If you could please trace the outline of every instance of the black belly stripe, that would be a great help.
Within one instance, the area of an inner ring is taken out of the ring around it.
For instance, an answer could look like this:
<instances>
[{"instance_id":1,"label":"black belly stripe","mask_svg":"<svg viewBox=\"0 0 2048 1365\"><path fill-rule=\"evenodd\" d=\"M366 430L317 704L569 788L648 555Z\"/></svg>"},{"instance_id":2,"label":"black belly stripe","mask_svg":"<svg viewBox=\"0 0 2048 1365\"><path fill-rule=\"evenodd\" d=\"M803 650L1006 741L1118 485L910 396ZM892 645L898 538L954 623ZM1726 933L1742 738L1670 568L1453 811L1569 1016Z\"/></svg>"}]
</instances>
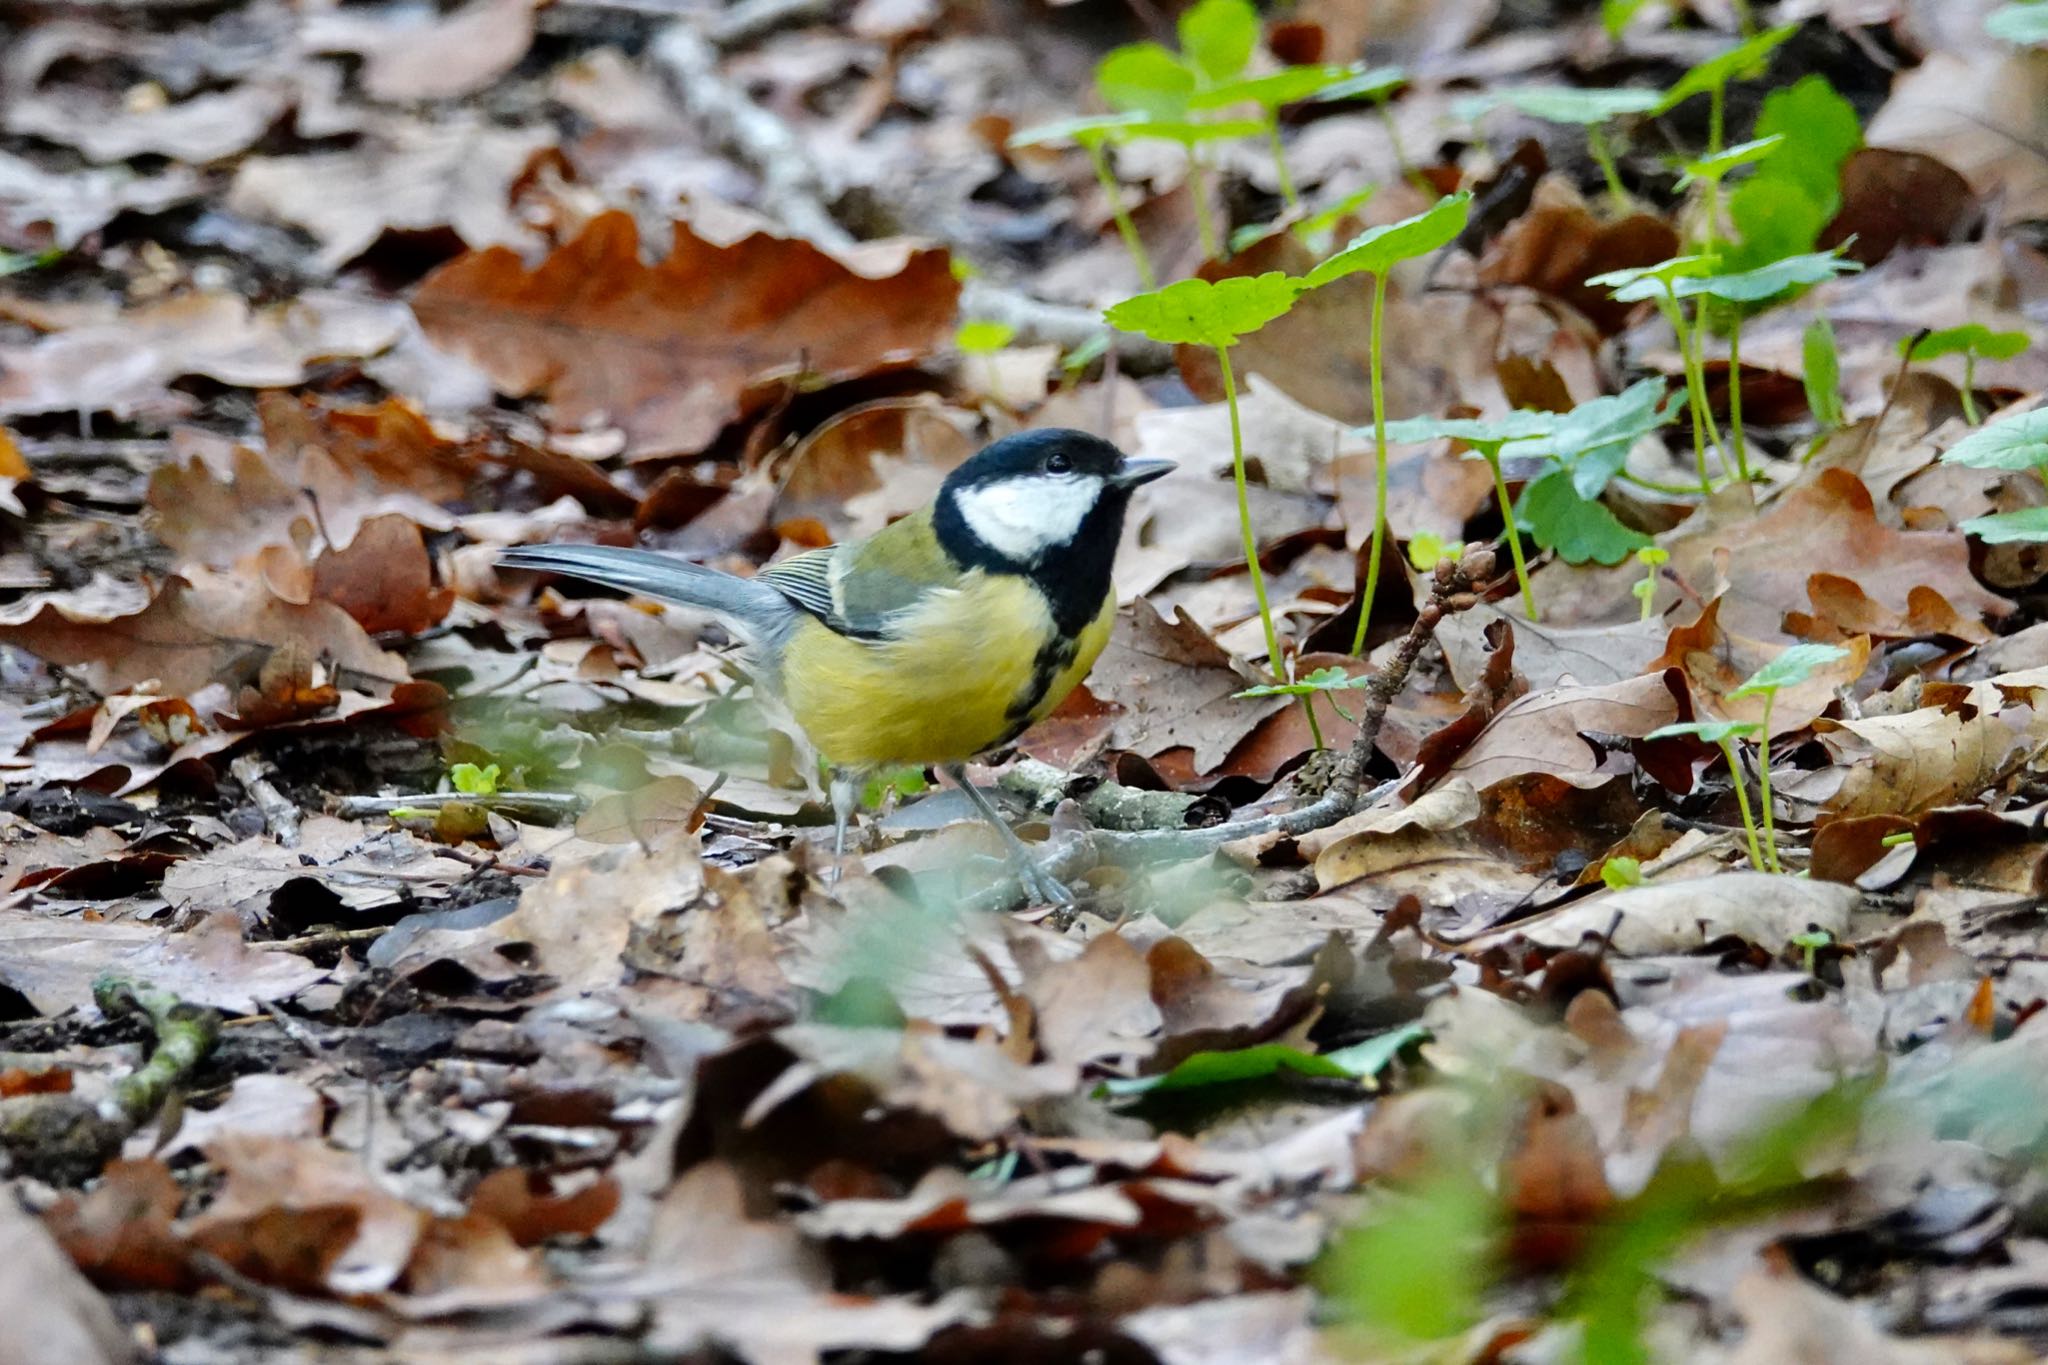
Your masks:
<instances>
[{"instance_id":1,"label":"black belly stripe","mask_svg":"<svg viewBox=\"0 0 2048 1365\"><path fill-rule=\"evenodd\" d=\"M1034 658L1031 677L1025 687L1012 702L1006 712L1007 725L1004 734L994 744L999 745L1009 743L1029 727L1033 713L1045 697L1060 674L1072 665L1078 653L1079 643L1077 638L1056 636L1040 649Z\"/></svg>"}]
</instances>

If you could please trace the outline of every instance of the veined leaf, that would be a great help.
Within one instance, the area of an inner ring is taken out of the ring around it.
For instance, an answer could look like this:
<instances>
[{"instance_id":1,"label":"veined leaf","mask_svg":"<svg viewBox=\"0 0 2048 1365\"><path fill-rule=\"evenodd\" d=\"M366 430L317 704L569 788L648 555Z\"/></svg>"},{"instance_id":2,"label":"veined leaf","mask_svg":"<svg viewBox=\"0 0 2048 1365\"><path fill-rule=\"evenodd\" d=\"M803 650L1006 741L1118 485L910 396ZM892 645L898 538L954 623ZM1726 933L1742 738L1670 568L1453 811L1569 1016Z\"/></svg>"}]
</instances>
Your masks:
<instances>
[{"instance_id":1,"label":"veined leaf","mask_svg":"<svg viewBox=\"0 0 2048 1365\"><path fill-rule=\"evenodd\" d=\"M1196 74L1177 56L1156 42L1140 42L1113 49L1098 64L1095 74L1097 90L1113 110L1141 113L1154 118L1175 118L1184 113L1197 85Z\"/></svg>"},{"instance_id":2,"label":"veined leaf","mask_svg":"<svg viewBox=\"0 0 2048 1365\"><path fill-rule=\"evenodd\" d=\"M1608 289L1616 301L1631 302L1664 296L1666 283L1711 273L1717 258L1695 254L1675 257L1653 265L1607 272L1587 279L1586 285Z\"/></svg>"},{"instance_id":3,"label":"veined leaf","mask_svg":"<svg viewBox=\"0 0 2048 1365\"><path fill-rule=\"evenodd\" d=\"M1574 487L1569 469L1558 469L1530 483L1523 491L1516 509L1518 519L1542 548L1553 550L1568 562L1576 564L1591 562L1611 565L1619 563L1640 546L1650 543L1649 538L1623 525L1604 504L1581 496Z\"/></svg>"},{"instance_id":4,"label":"veined leaf","mask_svg":"<svg viewBox=\"0 0 2048 1365\"><path fill-rule=\"evenodd\" d=\"M1549 434L1564 417L1560 414L1529 409L1517 409L1498 419L1457 419L1423 418L1401 419L1386 423L1387 440L1397 443L1413 443L1442 438L1457 440L1481 450ZM1372 429L1364 428L1358 434L1369 436Z\"/></svg>"},{"instance_id":5,"label":"veined leaf","mask_svg":"<svg viewBox=\"0 0 2048 1365\"><path fill-rule=\"evenodd\" d=\"M1381 273L1400 261L1427 254L1455 239L1469 221L1471 194L1466 190L1444 198L1427 211L1398 222L1368 229L1333 256L1321 263L1306 277L1306 287L1315 288L1362 271Z\"/></svg>"},{"instance_id":6,"label":"veined leaf","mask_svg":"<svg viewBox=\"0 0 2048 1365\"><path fill-rule=\"evenodd\" d=\"M1209 83L1227 82L1242 74L1258 41L1259 17L1251 0L1202 0L1181 15L1178 24L1178 35L1183 58Z\"/></svg>"},{"instance_id":7,"label":"veined leaf","mask_svg":"<svg viewBox=\"0 0 2048 1365\"><path fill-rule=\"evenodd\" d=\"M1806 681L1822 668L1848 657L1849 651L1839 646L1805 643L1789 647L1766 663L1740 686L1728 694L1730 700L1766 694Z\"/></svg>"},{"instance_id":8,"label":"veined leaf","mask_svg":"<svg viewBox=\"0 0 2048 1365\"><path fill-rule=\"evenodd\" d=\"M1972 432L1942 454L1941 462L1976 468L2022 470L2048 464L2048 408L2042 408L1991 423Z\"/></svg>"},{"instance_id":9,"label":"veined leaf","mask_svg":"<svg viewBox=\"0 0 2048 1365\"><path fill-rule=\"evenodd\" d=\"M2004 360L2013 358L2029 348L2030 339L2025 332L2017 331L1993 332L1982 324L1971 323L1962 326L1931 332L1915 341L1904 339L1901 343L1902 350L1910 346L1909 359L1913 361L1929 360L1952 354L1972 354L1981 359Z\"/></svg>"},{"instance_id":10,"label":"veined leaf","mask_svg":"<svg viewBox=\"0 0 2048 1365\"><path fill-rule=\"evenodd\" d=\"M1761 723L1752 721L1694 721L1665 725L1648 733L1644 739L1687 737L1718 745L1731 739L1753 735L1761 730Z\"/></svg>"},{"instance_id":11,"label":"veined leaf","mask_svg":"<svg viewBox=\"0 0 2048 1365\"><path fill-rule=\"evenodd\" d=\"M1751 79L1762 74L1772 52L1800 28L1797 22L1767 30L1732 48L1695 66L1687 72L1666 93L1660 109L1669 110L1695 95L1707 93L1734 80Z\"/></svg>"},{"instance_id":12,"label":"veined leaf","mask_svg":"<svg viewBox=\"0 0 2048 1365\"><path fill-rule=\"evenodd\" d=\"M1989 544L2048 542L2048 507L2032 507L1965 520L1960 526L1963 531Z\"/></svg>"},{"instance_id":13,"label":"veined leaf","mask_svg":"<svg viewBox=\"0 0 2048 1365\"><path fill-rule=\"evenodd\" d=\"M1684 278L1674 281L1674 291L1679 297L1707 296L1729 302L1748 303L1774 297L1792 288L1822 283L1842 275L1862 270L1862 265L1832 252L1805 254L1789 257L1749 270Z\"/></svg>"},{"instance_id":14,"label":"veined leaf","mask_svg":"<svg viewBox=\"0 0 2048 1365\"><path fill-rule=\"evenodd\" d=\"M1200 91L1187 106L1193 110L1213 109L1244 102L1254 103L1269 111L1304 100L1350 77L1349 68L1335 65L1301 65L1256 77L1243 77Z\"/></svg>"},{"instance_id":15,"label":"veined leaf","mask_svg":"<svg viewBox=\"0 0 2048 1365\"><path fill-rule=\"evenodd\" d=\"M1117 329L1141 334L1163 343L1226 346L1288 312L1301 288L1301 282L1280 272L1270 272L1254 277L1234 277L1212 282L1190 278L1124 301L1105 311L1106 320Z\"/></svg>"}]
</instances>

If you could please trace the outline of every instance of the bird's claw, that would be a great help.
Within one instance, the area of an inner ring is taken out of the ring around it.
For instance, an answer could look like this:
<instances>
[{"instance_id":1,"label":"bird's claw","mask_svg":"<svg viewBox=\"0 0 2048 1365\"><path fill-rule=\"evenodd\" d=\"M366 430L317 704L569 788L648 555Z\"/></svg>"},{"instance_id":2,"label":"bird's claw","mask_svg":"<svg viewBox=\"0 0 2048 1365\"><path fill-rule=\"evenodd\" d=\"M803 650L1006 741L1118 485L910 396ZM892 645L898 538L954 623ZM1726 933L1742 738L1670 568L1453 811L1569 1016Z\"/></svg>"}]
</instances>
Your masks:
<instances>
[{"instance_id":1,"label":"bird's claw","mask_svg":"<svg viewBox=\"0 0 2048 1365\"><path fill-rule=\"evenodd\" d=\"M1056 878L1035 863L1021 859L1018 867L1019 879L1028 898L1034 903L1060 908L1071 907L1077 903L1073 893Z\"/></svg>"}]
</instances>

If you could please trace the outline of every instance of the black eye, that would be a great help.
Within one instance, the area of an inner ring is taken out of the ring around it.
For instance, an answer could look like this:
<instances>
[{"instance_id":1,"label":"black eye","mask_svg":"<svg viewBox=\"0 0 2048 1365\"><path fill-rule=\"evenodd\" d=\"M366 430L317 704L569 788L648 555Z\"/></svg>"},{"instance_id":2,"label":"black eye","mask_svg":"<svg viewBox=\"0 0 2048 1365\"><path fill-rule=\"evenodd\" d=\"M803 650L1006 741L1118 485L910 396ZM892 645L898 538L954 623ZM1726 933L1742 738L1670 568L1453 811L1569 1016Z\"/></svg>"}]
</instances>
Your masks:
<instances>
[{"instance_id":1,"label":"black eye","mask_svg":"<svg viewBox=\"0 0 2048 1365\"><path fill-rule=\"evenodd\" d=\"M1072 462L1070 457L1064 453L1056 452L1046 458L1044 465L1046 472L1054 474L1062 474L1072 471Z\"/></svg>"}]
</instances>

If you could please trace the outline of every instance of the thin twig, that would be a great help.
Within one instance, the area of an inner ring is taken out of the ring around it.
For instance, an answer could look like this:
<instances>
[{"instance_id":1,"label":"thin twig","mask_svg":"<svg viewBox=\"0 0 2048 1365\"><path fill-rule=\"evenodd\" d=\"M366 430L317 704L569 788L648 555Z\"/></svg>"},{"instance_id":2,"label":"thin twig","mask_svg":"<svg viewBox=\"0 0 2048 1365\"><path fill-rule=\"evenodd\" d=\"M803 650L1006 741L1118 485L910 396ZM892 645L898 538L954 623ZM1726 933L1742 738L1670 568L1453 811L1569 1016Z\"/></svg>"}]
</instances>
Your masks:
<instances>
[{"instance_id":1,"label":"thin twig","mask_svg":"<svg viewBox=\"0 0 2048 1365\"><path fill-rule=\"evenodd\" d=\"M395 797L345 797L336 805L336 814L344 819L391 814L408 810L431 811L450 805L473 805L489 811L523 811L560 818L572 818L581 814L587 804L584 798L573 793L509 791L486 794L454 793L424 793Z\"/></svg>"},{"instance_id":2,"label":"thin twig","mask_svg":"<svg viewBox=\"0 0 2048 1365\"><path fill-rule=\"evenodd\" d=\"M301 836L298 808L269 780L274 768L258 754L246 753L235 757L230 764L231 775L240 782L261 815L268 830L283 848L298 847Z\"/></svg>"}]
</instances>

